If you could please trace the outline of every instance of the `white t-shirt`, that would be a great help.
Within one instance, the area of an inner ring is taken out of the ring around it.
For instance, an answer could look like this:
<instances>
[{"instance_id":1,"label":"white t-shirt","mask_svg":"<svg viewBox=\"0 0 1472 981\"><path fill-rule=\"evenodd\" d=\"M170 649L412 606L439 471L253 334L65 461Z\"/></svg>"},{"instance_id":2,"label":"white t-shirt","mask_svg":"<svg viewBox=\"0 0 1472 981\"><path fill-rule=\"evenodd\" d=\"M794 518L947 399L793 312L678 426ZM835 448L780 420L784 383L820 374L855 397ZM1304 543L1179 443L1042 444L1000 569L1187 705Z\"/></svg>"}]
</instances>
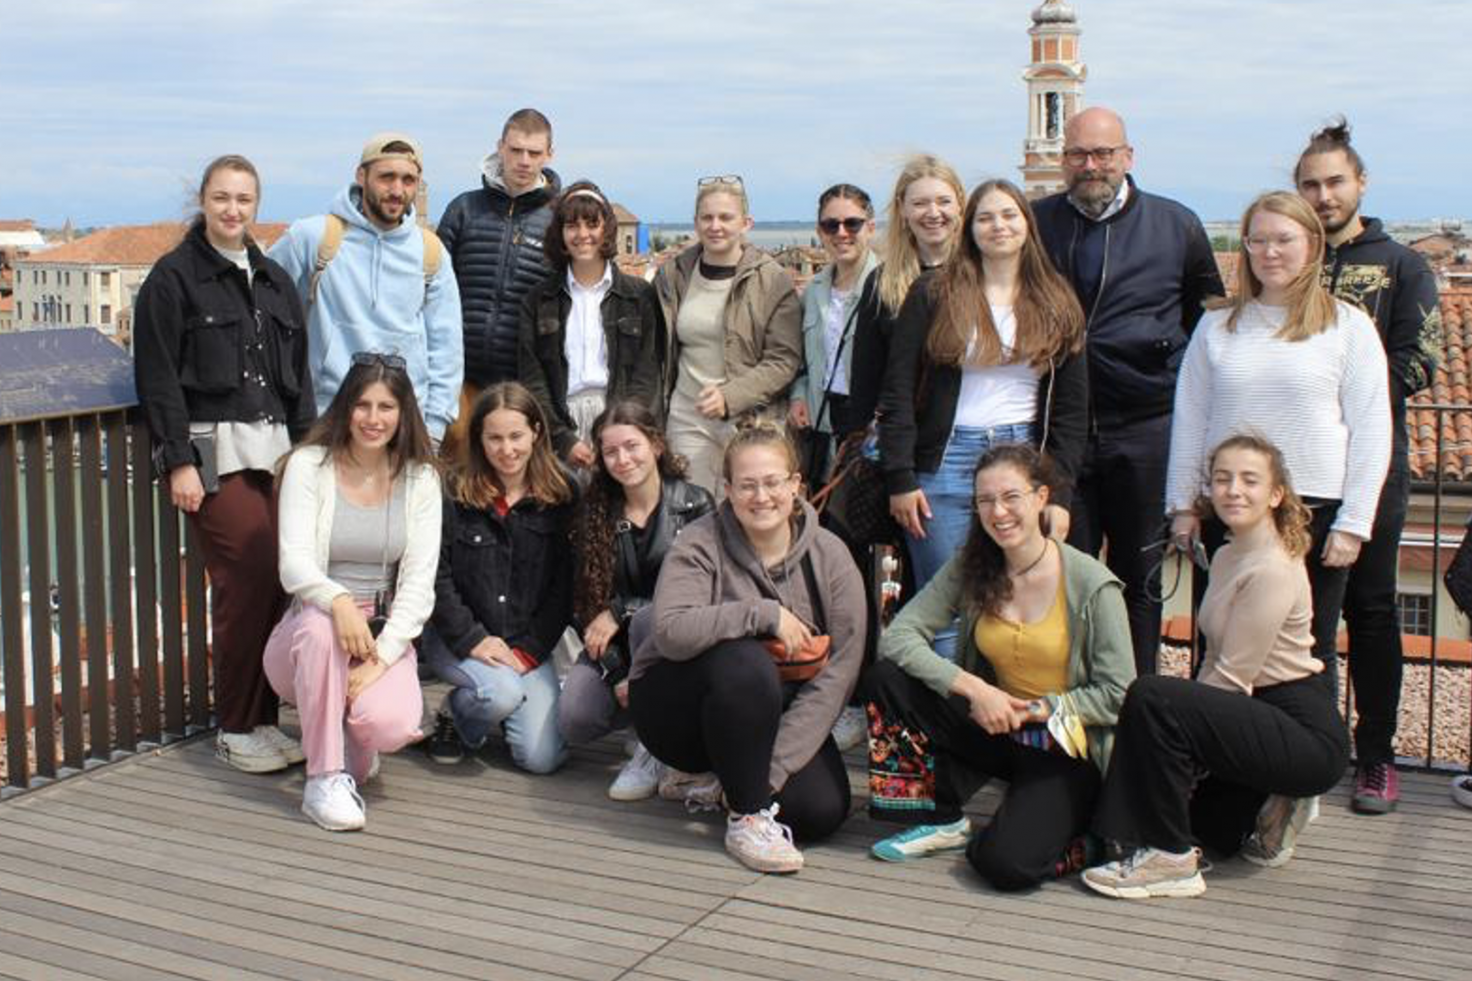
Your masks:
<instances>
[{"instance_id":1,"label":"white t-shirt","mask_svg":"<svg viewBox=\"0 0 1472 981\"><path fill-rule=\"evenodd\" d=\"M1025 363L1005 363L1011 356L1016 337L1016 320L1011 306L991 305L990 310L1001 343L1004 364L986 366L963 365L960 390L953 425L975 428L984 428L1033 422L1037 414L1037 393L1039 373L1032 365ZM969 359L975 345L975 333L966 353Z\"/></svg>"},{"instance_id":2,"label":"white t-shirt","mask_svg":"<svg viewBox=\"0 0 1472 981\"><path fill-rule=\"evenodd\" d=\"M852 353L852 335L840 358L839 349L848 320L848 313L854 290L843 290L831 289L824 315L824 340L830 363L828 369L831 374L831 382L827 388L832 394L849 395L849 384L846 360Z\"/></svg>"},{"instance_id":3,"label":"white t-shirt","mask_svg":"<svg viewBox=\"0 0 1472 981\"><path fill-rule=\"evenodd\" d=\"M576 281L570 266L566 274L571 306L565 332L565 352L568 364L567 396L571 396L585 390L606 388L608 384L607 352L606 339L601 316L601 305L612 284L612 263L606 263L603 275L592 287L585 287Z\"/></svg>"}]
</instances>

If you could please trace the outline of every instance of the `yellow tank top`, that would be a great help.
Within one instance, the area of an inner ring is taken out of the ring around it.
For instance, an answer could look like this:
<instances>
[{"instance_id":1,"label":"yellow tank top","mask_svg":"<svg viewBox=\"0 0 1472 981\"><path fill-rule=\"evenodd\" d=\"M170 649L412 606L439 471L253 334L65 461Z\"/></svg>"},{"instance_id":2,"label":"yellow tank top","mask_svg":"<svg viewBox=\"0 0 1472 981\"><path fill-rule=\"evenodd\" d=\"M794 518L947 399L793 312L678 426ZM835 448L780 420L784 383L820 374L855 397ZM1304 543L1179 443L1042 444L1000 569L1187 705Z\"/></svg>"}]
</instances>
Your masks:
<instances>
[{"instance_id":1,"label":"yellow tank top","mask_svg":"<svg viewBox=\"0 0 1472 981\"><path fill-rule=\"evenodd\" d=\"M1064 582L1061 576L1053 604L1041 620L1030 624L1017 623L998 616L978 617L974 630L974 639L980 653L993 668L1000 688L1016 698L1032 699L1064 691L1067 683L1069 640Z\"/></svg>"}]
</instances>

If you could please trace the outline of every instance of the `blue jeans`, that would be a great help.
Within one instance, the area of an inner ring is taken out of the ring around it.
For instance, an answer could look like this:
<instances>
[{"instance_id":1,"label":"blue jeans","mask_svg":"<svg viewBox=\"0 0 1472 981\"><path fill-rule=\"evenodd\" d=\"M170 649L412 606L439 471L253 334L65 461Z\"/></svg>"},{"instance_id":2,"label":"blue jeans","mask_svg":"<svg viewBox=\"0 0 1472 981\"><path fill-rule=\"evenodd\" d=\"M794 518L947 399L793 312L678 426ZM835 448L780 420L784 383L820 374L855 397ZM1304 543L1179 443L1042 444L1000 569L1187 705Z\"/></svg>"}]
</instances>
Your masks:
<instances>
[{"instance_id":1,"label":"blue jeans","mask_svg":"<svg viewBox=\"0 0 1472 981\"><path fill-rule=\"evenodd\" d=\"M908 552L913 566L916 591L922 589L947 561L960 551L970 530L974 511L974 472L977 460L994 445L1005 443L1032 443L1033 426L1030 422L985 428L954 426L938 468L932 473L917 472L917 481L928 502L933 517L926 525L926 538L920 539L907 535ZM934 648L940 656L955 660L958 629L954 624L936 634Z\"/></svg>"},{"instance_id":2,"label":"blue jeans","mask_svg":"<svg viewBox=\"0 0 1472 981\"><path fill-rule=\"evenodd\" d=\"M542 774L554 772L565 760L568 752L557 726L558 679L551 658L524 675L501 665L490 666L472 658L456 658L432 629L423 631L423 649L438 678L454 686L447 699L455 727L462 741L472 750L481 747L495 727L502 727L514 764L530 772Z\"/></svg>"}]
</instances>

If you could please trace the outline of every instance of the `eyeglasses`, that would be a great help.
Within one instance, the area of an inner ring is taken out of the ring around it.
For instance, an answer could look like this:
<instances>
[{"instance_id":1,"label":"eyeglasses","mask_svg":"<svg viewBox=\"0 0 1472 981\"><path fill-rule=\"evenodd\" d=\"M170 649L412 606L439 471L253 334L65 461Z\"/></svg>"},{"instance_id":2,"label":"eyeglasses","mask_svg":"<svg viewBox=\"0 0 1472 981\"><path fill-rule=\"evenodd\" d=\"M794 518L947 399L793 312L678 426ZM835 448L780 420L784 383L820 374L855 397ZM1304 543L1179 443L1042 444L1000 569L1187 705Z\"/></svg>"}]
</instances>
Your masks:
<instances>
[{"instance_id":1,"label":"eyeglasses","mask_svg":"<svg viewBox=\"0 0 1472 981\"><path fill-rule=\"evenodd\" d=\"M1272 251L1282 252L1303 241L1304 237L1300 235L1285 234L1274 236L1254 236L1244 239L1244 245L1248 252L1255 255L1259 255Z\"/></svg>"},{"instance_id":2,"label":"eyeglasses","mask_svg":"<svg viewBox=\"0 0 1472 981\"><path fill-rule=\"evenodd\" d=\"M754 500L765 491L766 496L777 497L789 488L794 474L784 474L782 475L771 475L758 480L745 480L731 485L732 496L745 500Z\"/></svg>"},{"instance_id":3,"label":"eyeglasses","mask_svg":"<svg viewBox=\"0 0 1472 981\"><path fill-rule=\"evenodd\" d=\"M821 219L818 223L819 229L825 234L831 236L837 235L840 229L847 231L850 235L857 235L868 223L869 219L862 217L849 217L844 219L832 218Z\"/></svg>"},{"instance_id":4,"label":"eyeglasses","mask_svg":"<svg viewBox=\"0 0 1472 981\"><path fill-rule=\"evenodd\" d=\"M987 513L993 511L1000 504L1009 512L1017 510L1028 496L1036 492L1038 488L1034 487L1027 491L1008 491L996 497L986 496L977 496L974 503L978 512Z\"/></svg>"},{"instance_id":5,"label":"eyeglasses","mask_svg":"<svg viewBox=\"0 0 1472 981\"><path fill-rule=\"evenodd\" d=\"M734 185L738 187L744 188L744 182L740 175L732 174L727 175L715 175L702 177L698 179L697 186L701 188L716 185Z\"/></svg>"},{"instance_id":6,"label":"eyeglasses","mask_svg":"<svg viewBox=\"0 0 1472 981\"><path fill-rule=\"evenodd\" d=\"M350 363L355 366L368 366L379 365L392 370L405 371L407 366L406 361L402 356L396 354L368 351L353 353Z\"/></svg>"},{"instance_id":7,"label":"eyeglasses","mask_svg":"<svg viewBox=\"0 0 1472 981\"><path fill-rule=\"evenodd\" d=\"M1113 159L1116 154L1131 149L1126 143L1116 146L1106 146L1094 148L1068 147L1062 151L1063 160L1073 166L1078 166L1087 162L1091 157L1099 164L1108 165Z\"/></svg>"}]
</instances>

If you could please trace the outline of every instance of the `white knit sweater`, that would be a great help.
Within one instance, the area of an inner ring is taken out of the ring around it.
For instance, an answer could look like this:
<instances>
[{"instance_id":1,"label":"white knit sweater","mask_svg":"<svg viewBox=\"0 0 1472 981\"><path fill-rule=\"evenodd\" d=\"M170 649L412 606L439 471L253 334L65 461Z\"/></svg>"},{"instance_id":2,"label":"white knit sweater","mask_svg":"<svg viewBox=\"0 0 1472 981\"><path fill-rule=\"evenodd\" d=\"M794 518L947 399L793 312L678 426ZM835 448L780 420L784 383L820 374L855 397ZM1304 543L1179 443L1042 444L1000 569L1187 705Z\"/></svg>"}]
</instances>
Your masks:
<instances>
[{"instance_id":1,"label":"white knit sweater","mask_svg":"<svg viewBox=\"0 0 1472 981\"><path fill-rule=\"evenodd\" d=\"M1176 388L1167 487L1168 511L1187 510L1207 482L1208 453L1229 435L1252 433L1270 439L1283 453L1293 488L1301 495L1342 501L1333 528L1368 540L1390 457L1391 433L1387 362L1382 344L1371 320L1359 309L1338 301L1338 324L1304 341L1289 342L1275 336L1285 316L1285 309L1250 302L1232 332L1226 331L1227 309L1210 311L1200 320L1187 350Z\"/></svg>"}]
</instances>

